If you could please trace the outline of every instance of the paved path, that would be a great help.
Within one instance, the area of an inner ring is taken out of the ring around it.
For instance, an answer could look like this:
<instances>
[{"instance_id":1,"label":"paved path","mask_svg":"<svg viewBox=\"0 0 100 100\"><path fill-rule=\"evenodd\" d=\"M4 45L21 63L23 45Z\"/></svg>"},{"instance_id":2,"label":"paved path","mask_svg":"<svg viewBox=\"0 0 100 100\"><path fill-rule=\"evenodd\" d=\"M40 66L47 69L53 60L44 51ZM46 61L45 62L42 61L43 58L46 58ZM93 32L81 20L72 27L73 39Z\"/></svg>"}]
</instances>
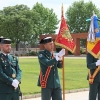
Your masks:
<instances>
[{"instance_id":1,"label":"paved path","mask_svg":"<svg viewBox=\"0 0 100 100\"><path fill-rule=\"evenodd\" d=\"M88 92L90 91L80 91L82 92L69 93L68 92L65 96L65 100L88 100ZM22 100L41 100L41 98L39 97L37 98L24 99Z\"/></svg>"}]
</instances>

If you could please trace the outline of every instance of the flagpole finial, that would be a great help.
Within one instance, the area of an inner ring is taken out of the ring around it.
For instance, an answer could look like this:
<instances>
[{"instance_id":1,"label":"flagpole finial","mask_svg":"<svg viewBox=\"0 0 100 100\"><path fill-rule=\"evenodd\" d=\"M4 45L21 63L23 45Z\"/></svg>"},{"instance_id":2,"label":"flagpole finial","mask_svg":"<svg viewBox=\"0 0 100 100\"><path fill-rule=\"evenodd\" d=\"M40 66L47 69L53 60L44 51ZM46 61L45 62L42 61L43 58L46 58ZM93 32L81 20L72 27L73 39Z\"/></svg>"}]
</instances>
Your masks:
<instances>
[{"instance_id":1,"label":"flagpole finial","mask_svg":"<svg viewBox=\"0 0 100 100\"><path fill-rule=\"evenodd\" d=\"M62 6L61 13L62 13L61 17L63 17L64 13L63 7L63 3Z\"/></svg>"}]
</instances>

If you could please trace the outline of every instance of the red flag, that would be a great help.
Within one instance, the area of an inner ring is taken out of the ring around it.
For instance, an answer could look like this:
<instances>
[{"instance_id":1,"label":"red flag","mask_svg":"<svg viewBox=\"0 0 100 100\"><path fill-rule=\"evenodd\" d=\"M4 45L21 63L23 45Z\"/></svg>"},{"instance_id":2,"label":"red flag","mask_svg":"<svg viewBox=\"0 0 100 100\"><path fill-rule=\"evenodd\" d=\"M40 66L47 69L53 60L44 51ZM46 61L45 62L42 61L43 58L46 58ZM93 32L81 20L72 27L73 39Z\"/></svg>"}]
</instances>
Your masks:
<instances>
[{"instance_id":1,"label":"red flag","mask_svg":"<svg viewBox=\"0 0 100 100\"><path fill-rule=\"evenodd\" d=\"M69 50L69 51L73 53L75 51L76 45L73 40L71 34L70 36L70 32L68 28L67 23L63 15L63 11L62 9L62 14L61 23L60 27L59 32L56 38L55 43L57 45Z\"/></svg>"}]
</instances>

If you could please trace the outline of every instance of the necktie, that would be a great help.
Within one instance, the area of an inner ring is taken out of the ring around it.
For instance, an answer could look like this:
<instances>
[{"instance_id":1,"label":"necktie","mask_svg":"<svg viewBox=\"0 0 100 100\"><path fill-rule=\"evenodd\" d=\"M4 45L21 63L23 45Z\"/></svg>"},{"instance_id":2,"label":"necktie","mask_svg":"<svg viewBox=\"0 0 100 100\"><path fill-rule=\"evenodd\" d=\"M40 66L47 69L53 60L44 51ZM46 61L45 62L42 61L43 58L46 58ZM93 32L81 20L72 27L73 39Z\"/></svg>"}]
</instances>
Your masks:
<instances>
[{"instance_id":1,"label":"necktie","mask_svg":"<svg viewBox=\"0 0 100 100\"><path fill-rule=\"evenodd\" d=\"M54 53L52 53L52 58L54 58Z\"/></svg>"},{"instance_id":2,"label":"necktie","mask_svg":"<svg viewBox=\"0 0 100 100\"><path fill-rule=\"evenodd\" d=\"M6 55L7 60L8 59L8 55Z\"/></svg>"}]
</instances>

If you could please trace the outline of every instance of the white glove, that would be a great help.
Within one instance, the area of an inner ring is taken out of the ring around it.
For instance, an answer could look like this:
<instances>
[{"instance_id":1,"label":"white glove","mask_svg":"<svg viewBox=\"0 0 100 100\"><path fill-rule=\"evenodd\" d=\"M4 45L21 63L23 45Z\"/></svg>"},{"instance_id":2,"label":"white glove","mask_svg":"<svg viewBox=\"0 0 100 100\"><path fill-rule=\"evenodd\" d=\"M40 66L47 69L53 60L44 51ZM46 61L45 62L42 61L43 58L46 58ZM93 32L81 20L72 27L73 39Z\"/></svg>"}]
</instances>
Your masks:
<instances>
[{"instance_id":1,"label":"white glove","mask_svg":"<svg viewBox=\"0 0 100 100\"><path fill-rule=\"evenodd\" d=\"M58 57L58 55L57 53L55 57L57 61L61 58Z\"/></svg>"},{"instance_id":2,"label":"white glove","mask_svg":"<svg viewBox=\"0 0 100 100\"><path fill-rule=\"evenodd\" d=\"M61 62L62 58L62 57L58 56L58 54L56 54L56 57L55 57L57 61L60 60Z\"/></svg>"},{"instance_id":3,"label":"white glove","mask_svg":"<svg viewBox=\"0 0 100 100\"><path fill-rule=\"evenodd\" d=\"M19 84L19 81L16 79L13 80L18 84Z\"/></svg>"},{"instance_id":4,"label":"white glove","mask_svg":"<svg viewBox=\"0 0 100 100\"><path fill-rule=\"evenodd\" d=\"M12 86L16 88L18 87L19 81L16 79L14 79L12 83Z\"/></svg>"},{"instance_id":5,"label":"white glove","mask_svg":"<svg viewBox=\"0 0 100 100\"><path fill-rule=\"evenodd\" d=\"M96 65L96 66L100 65L100 60L97 60Z\"/></svg>"},{"instance_id":6,"label":"white glove","mask_svg":"<svg viewBox=\"0 0 100 100\"><path fill-rule=\"evenodd\" d=\"M65 55L65 49L62 49L58 54L59 57L61 57Z\"/></svg>"},{"instance_id":7,"label":"white glove","mask_svg":"<svg viewBox=\"0 0 100 100\"><path fill-rule=\"evenodd\" d=\"M62 57L59 57L60 62L62 59Z\"/></svg>"}]
</instances>

